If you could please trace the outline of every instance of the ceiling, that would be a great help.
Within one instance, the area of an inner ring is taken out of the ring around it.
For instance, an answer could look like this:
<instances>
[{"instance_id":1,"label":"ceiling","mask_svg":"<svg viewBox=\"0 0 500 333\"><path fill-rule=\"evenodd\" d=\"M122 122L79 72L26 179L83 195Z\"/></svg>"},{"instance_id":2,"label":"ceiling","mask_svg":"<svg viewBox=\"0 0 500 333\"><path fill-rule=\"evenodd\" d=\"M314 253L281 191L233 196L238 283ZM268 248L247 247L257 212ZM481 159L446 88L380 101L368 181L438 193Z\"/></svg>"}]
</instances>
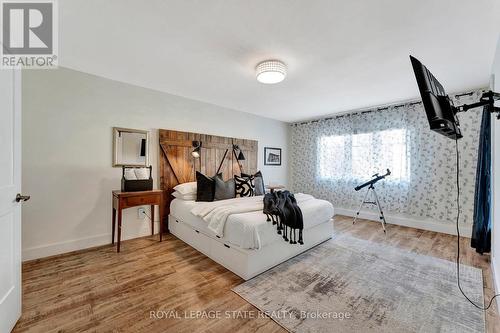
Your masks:
<instances>
[{"instance_id":1,"label":"ceiling","mask_svg":"<svg viewBox=\"0 0 500 333\"><path fill-rule=\"evenodd\" d=\"M314 118L360 108L416 98L418 94L408 56L412 54L421 60L451 93L487 86L500 29L500 1L490 0L353 0L294 0L197 0L151 0L147 1L115 0L59 0L60 20L60 65L108 78L288 122ZM264 85L255 80L255 66L260 60L281 59L288 67L288 77L277 85Z\"/></svg>"}]
</instances>

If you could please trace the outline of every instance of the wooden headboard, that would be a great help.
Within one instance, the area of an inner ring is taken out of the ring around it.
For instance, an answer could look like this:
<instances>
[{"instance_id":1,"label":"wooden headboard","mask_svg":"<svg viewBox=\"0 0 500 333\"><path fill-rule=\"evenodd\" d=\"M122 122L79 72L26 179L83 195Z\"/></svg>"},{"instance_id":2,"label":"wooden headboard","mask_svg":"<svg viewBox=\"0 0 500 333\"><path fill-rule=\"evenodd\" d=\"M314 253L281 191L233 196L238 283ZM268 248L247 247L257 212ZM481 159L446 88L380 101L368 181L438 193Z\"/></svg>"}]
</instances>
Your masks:
<instances>
[{"instance_id":1,"label":"wooden headboard","mask_svg":"<svg viewBox=\"0 0 500 333\"><path fill-rule=\"evenodd\" d=\"M164 190L164 200L163 204L164 212L164 222L168 228L168 216L170 212L170 203L172 199L173 188L180 183L196 181L195 176L195 171L199 171L209 176L214 176L220 165L220 171L223 175L224 180L231 178L235 175L240 175L240 167L237 162L240 162L241 170L246 173L255 173L257 169L258 147L258 142L254 140L250 140L194 133L159 129L159 167L160 189ZM193 150L193 141L197 141L201 142L201 151L200 158L194 159L191 154ZM244 161L238 161L233 151L233 145L237 145L242 150L245 157Z\"/></svg>"}]
</instances>

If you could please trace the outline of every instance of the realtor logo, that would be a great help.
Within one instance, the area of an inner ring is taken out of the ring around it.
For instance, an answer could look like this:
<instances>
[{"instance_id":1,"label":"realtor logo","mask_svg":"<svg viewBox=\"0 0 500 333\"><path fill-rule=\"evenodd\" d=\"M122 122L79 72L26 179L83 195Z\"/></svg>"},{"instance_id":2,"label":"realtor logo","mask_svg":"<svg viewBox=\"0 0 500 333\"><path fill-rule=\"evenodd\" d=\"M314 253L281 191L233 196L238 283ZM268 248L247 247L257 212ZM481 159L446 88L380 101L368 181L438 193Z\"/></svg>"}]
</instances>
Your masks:
<instances>
[{"instance_id":1,"label":"realtor logo","mask_svg":"<svg viewBox=\"0 0 500 333\"><path fill-rule=\"evenodd\" d=\"M40 0L22 1L2 0L1 5L2 31L1 36L2 51L1 55L2 59L1 64L1 68L53 68L57 67L57 9L55 0Z\"/></svg>"}]
</instances>

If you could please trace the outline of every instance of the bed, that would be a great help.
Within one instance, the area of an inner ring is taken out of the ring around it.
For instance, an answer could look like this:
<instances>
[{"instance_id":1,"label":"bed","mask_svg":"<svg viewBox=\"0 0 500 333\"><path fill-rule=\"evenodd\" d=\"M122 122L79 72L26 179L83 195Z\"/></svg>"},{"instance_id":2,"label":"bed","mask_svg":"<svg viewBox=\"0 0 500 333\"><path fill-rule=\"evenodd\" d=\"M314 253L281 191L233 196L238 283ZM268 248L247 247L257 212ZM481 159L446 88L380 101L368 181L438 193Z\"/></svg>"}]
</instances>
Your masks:
<instances>
[{"instance_id":1,"label":"bed","mask_svg":"<svg viewBox=\"0 0 500 333\"><path fill-rule=\"evenodd\" d=\"M266 220L266 216L259 207L263 197L237 198L211 203L203 203L187 200L175 199L170 203L169 229L172 234L241 277L247 280L290 258L299 254L331 238L333 230L332 216L334 215L333 206L329 202L297 194L298 202L304 216L304 245L290 244L284 241L281 235L276 233L276 226ZM230 209L237 207L253 207L244 212L238 213L228 213L219 232L212 226L212 222L202 218L199 211L215 208Z\"/></svg>"},{"instance_id":2,"label":"bed","mask_svg":"<svg viewBox=\"0 0 500 333\"><path fill-rule=\"evenodd\" d=\"M246 280L251 278L276 265L318 244L331 238L333 230L333 207L329 202L317 199L305 200L299 204L304 214L304 244L290 244L284 241L282 237L276 233L276 226L266 221L266 217L262 212L262 197L254 197L222 200L209 204L186 200L174 199L175 188L179 185L197 181L195 176L197 171L210 176L221 174L224 181L231 179L244 173L253 175L257 173L258 159L258 142L250 139L235 138L171 130L161 129L158 131L160 152L158 163L160 189L164 191L162 207L168 220L163 222L172 234ZM248 200L252 205L261 204L253 211L229 214L222 224L218 223L218 228L211 228L211 223L192 213L205 205L222 205L226 204L230 207L237 206L242 201ZM200 147L198 158L192 158L193 147ZM236 151L244 154L245 159L239 159Z\"/></svg>"}]
</instances>

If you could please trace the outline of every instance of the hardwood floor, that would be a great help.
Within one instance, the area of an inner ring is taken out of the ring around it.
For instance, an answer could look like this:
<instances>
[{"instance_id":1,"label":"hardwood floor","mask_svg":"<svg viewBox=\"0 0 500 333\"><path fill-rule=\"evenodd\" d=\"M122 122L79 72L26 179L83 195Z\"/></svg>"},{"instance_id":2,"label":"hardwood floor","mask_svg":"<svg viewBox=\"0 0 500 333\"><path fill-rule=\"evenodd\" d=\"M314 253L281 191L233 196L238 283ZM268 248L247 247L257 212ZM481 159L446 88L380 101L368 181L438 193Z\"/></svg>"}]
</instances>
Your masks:
<instances>
[{"instance_id":1,"label":"hardwood floor","mask_svg":"<svg viewBox=\"0 0 500 333\"><path fill-rule=\"evenodd\" d=\"M111 245L23 263L23 312L14 332L239 332L287 332L269 318L260 316L258 310L231 291L232 287L242 283L242 279L169 234L160 244L155 237L141 238L123 242L119 255ZM388 235L384 236L379 223L361 220L353 226L349 217L335 216L335 234L349 234L355 237L392 245L403 249L452 261L455 261L456 237L437 233L392 225L388 225ZM489 300L493 293L493 286L489 255L479 256L469 245L469 239L462 238L461 243L462 263L483 269L485 297ZM500 324L496 304L486 314L487 332L500 332ZM151 318L151 311L155 311L156 317L177 315L196 317L191 311L206 311L220 317L215 319L207 318ZM233 316L231 311L240 311Z\"/></svg>"}]
</instances>

